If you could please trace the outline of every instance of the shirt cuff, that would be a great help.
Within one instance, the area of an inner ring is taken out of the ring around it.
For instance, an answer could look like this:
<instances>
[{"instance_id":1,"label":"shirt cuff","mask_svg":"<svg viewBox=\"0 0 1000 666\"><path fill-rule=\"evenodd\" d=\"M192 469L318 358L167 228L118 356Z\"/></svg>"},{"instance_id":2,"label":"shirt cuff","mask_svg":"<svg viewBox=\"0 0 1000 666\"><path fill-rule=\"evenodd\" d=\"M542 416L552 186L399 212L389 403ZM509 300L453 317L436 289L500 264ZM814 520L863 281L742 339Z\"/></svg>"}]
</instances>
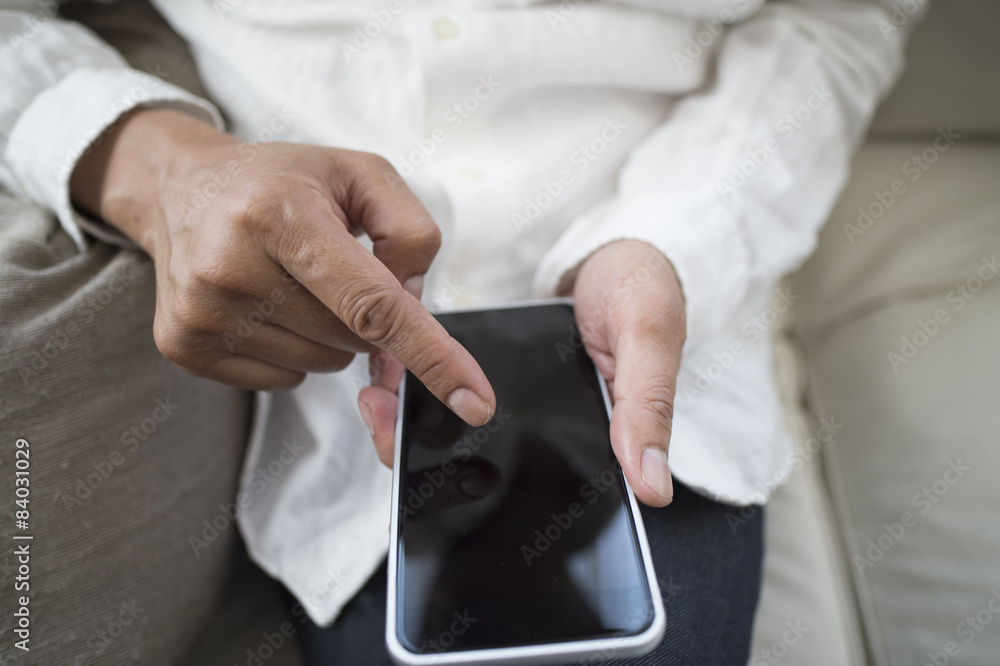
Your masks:
<instances>
[{"instance_id":1,"label":"shirt cuff","mask_svg":"<svg viewBox=\"0 0 1000 666\"><path fill-rule=\"evenodd\" d=\"M103 139L105 133L122 115L138 107L171 108L185 112L209 122L221 130L224 126L222 117L214 105L152 75L129 69L84 69L75 71L37 96L20 116L11 133L4 157L27 197L54 210L64 229L74 240L81 251L87 248L83 230L102 240L121 246L134 247L124 236L109 226L76 210L70 200L69 181L77 162Z\"/></svg>"},{"instance_id":2,"label":"shirt cuff","mask_svg":"<svg viewBox=\"0 0 1000 666\"><path fill-rule=\"evenodd\" d=\"M686 303L687 345L692 346L723 327L733 311L746 296L749 277L749 255L735 214L718 197L714 191L687 193L654 193L641 195L625 201L607 201L576 221L544 258L536 275L534 288L538 296L547 296L568 291L583 261L599 248L612 242L629 239L647 242L661 252L671 263L680 282Z\"/></svg>"}]
</instances>

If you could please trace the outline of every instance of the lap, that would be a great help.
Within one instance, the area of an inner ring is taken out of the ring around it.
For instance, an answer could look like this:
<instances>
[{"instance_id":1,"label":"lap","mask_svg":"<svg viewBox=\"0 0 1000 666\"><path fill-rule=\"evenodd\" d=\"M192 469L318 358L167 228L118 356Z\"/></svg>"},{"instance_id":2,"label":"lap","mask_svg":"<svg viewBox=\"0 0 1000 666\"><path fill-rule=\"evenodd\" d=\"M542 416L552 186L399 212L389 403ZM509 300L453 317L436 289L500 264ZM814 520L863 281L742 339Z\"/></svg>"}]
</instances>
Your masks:
<instances>
[{"instance_id":1,"label":"lap","mask_svg":"<svg viewBox=\"0 0 1000 666\"><path fill-rule=\"evenodd\" d=\"M753 620L759 594L763 545L762 538L763 512L759 511L736 531L732 530L727 517L734 509L699 495L676 482L674 503L664 509L641 508L667 616L667 628L664 638L653 652L641 658L615 659L613 655L599 661L614 666L662 666L696 664L747 664ZM386 591L386 570L383 566L348 605L333 626L324 629L308 623L299 634L306 666L334 663L361 663L371 666L392 665L384 644Z\"/></svg>"}]
</instances>

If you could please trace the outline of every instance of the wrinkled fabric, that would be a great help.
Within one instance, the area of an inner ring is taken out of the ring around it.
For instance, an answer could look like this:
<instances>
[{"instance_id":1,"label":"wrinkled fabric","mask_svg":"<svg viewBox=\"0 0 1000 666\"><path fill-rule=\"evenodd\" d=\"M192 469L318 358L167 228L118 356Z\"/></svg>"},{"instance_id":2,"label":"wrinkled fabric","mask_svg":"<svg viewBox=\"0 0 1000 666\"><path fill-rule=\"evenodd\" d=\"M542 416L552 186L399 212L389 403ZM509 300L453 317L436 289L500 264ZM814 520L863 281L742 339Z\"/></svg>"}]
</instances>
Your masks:
<instances>
[{"instance_id":1,"label":"wrinkled fabric","mask_svg":"<svg viewBox=\"0 0 1000 666\"><path fill-rule=\"evenodd\" d=\"M441 225L446 242L425 284L424 301L433 310L486 305L557 293L592 251L619 238L645 240L670 260L685 290L688 333L678 384L669 462L676 477L712 499L738 505L764 502L794 462L770 374L769 328L797 295L773 290L776 279L803 261L847 176L849 160L880 100L901 70L903 38L916 19L888 2L803 0L776 3L680 0L615 2L386 2L235 0L155 2L192 49L205 85L236 134L249 141L299 141L377 152L389 159ZM257 423L244 473L240 523L251 553L263 568L286 584L317 623L328 624L375 570L387 547L391 473L379 464L354 402L367 380L364 358L346 370L334 375L312 375L295 392L259 395ZM88 233L110 242L127 242L102 223L82 217L69 203L68 176L83 150L125 109L147 104L181 108L221 124L217 109L150 74L130 71L118 56L81 28L50 20L27 39L22 14L3 11L0 83L8 93L0 101L0 182L56 211L62 224L82 247Z\"/></svg>"}]
</instances>

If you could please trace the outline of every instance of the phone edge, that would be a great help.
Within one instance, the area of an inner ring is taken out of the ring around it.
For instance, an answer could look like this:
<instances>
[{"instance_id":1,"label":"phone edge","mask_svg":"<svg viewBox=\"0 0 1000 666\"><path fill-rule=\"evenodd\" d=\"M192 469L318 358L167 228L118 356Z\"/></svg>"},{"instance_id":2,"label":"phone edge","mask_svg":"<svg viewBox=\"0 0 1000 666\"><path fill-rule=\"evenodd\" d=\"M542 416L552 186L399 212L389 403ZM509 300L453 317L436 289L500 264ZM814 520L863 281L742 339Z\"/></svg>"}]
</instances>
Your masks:
<instances>
[{"instance_id":1,"label":"phone edge","mask_svg":"<svg viewBox=\"0 0 1000 666\"><path fill-rule=\"evenodd\" d=\"M661 595L643 520L631 486L623 476L628 502L639 543L640 553L649 586L653 611L653 620L646 630L638 635L541 645L499 648L448 653L416 654L406 649L400 642L396 633L396 582L398 571L398 525L399 473L401 457L402 421L408 372L404 373L398 392L397 422L394 434L389 553L388 551L385 641L391 659L401 666L421 666L466 664L480 666L496 666L537 664L539 660L548 660L549 664L569 663L599 653L612 652L608 659L643 655L653 649L661 640L666 628L666 618ZM445 311L440 314L462 313L564 304L573 305L573 298L560 297L513 302L497 306L471 307ZM612 404L606 381L599 369L594 364L607 414L611 416Z\"/></svg>"}]
</instances>

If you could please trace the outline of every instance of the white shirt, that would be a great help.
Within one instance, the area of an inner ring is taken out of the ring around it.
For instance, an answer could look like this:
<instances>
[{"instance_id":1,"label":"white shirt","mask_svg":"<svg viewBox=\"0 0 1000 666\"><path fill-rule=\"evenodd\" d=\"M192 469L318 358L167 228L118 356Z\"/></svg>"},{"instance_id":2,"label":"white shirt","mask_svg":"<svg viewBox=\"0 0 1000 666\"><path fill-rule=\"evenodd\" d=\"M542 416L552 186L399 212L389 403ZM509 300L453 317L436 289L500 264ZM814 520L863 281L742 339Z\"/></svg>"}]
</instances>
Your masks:
<instances>
[{"instance_id":1,"label":"white shirt","mask_svg":"<svg viewBox=\"0 0 1000 666\"><path fill-rule=\"evenodd\" d=\"M873 0L801 0L763 4L756 0L621 0L614 2L307 0L162 0L153 2L190 44L205 84L236 134L246 139L298 141L372 151L389 158L442 226L445 243L425 284L425 304L436 310L553 295L587 255L613 239L647 240L671 260L686 297L688 335L680 371L669 457L674 476L706 495L736 505L763 502L794 463L771 376L767 329L785 301L773 299L775 282L807 257L846 177L850 160L877 103L901 70L904 16ZM241 492L240 525L253 558L294 593L318 623L330 623L376 568L387 551L391 472L379 464L354 402L367 381L365 358L339 374L310 376L296 391L261 395ZM128 242L73 210L67 180L80 153L125 110L141 104L174 106L222 124L216 108L151 75L129 70L121 58L82 27L39 17L38 5L27 5L35 14L0 12L0 184L51 207L81 248L88 242L83 230L111 242Z\"/></svg>"}]
</instances>

